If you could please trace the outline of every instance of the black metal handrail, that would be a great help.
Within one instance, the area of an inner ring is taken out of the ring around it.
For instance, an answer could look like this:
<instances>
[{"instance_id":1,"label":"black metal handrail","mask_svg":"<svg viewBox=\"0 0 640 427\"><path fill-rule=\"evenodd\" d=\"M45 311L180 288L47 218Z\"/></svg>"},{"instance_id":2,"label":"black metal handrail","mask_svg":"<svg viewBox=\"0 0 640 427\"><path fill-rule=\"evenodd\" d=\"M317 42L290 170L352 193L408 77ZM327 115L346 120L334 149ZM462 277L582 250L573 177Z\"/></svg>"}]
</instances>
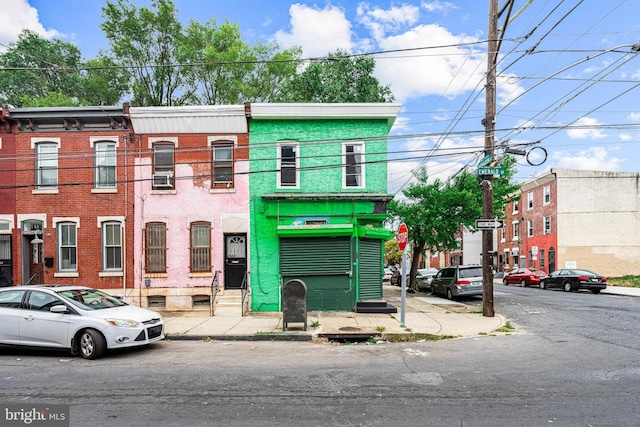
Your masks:
<instances>
[{"instance_id":1,"label":"black metal handrail","mask_svg":"<svg viewBox=\"0 0 640 427\"><path fill-rule=\"evenodd\" d=\"M219 275L220 271L215 271L214 276L211 283L211 298L210 315L214 317L214 311L215 299L220 289L219 282Z\"/></svg>"},{"instance_id":2,"label":"black metal handrail","mask_svg":"<svg viewBox=\"0 0 640 427\"><path fill-rule=\"evenodd\" d=\"M245 272L242 283L240 288L241 290L242 296L241 300L242 312L242 316L244 317L247 310L245 306L246 298L247 295L249 291L248 286L248 272Z\"/></svg>"}]
</instances>

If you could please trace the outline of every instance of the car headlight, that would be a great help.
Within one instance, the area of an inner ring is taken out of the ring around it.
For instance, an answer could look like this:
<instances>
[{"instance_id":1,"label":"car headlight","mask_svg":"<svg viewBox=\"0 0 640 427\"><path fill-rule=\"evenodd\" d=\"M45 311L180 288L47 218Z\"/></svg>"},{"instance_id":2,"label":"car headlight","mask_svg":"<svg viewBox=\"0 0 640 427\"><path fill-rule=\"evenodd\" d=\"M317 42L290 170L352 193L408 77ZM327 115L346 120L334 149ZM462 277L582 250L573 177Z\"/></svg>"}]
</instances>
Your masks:
<instances>
[{"instance_id":1,"label":"car headlight","mask_svg":"<svg viewBox=\"0 0 640 427\"><path fill-rule=\"evenodd\" d=\"M137 322L132 320L124 319L114 319L108 318L110 319L105 319L107 322L113 325L118 327L133 328L139 327L141 325Z\"/></svg>"}]
</instances>

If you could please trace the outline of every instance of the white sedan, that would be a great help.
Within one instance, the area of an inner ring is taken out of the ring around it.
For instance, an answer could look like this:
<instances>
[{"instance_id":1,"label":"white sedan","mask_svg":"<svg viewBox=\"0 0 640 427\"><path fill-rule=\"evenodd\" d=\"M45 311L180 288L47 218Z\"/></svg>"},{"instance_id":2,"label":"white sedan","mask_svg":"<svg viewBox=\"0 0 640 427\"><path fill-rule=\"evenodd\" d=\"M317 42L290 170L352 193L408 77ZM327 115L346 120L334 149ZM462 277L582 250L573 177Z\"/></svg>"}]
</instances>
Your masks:
<instances>
[{"instance_id":1,"label":"white sedan","mask_svg":"<svg viewBox=\"0 0 640 427\"><path fill-rule=\"evenodd\" d=\"M103 355L107 350L146 345L164 338L164 322L158 313L130 305L102 291L80 286L19 286L0 289L0 344L69 349L74 356L78 354L87 359L96 359Z\"/></svg>"}]
</instances>

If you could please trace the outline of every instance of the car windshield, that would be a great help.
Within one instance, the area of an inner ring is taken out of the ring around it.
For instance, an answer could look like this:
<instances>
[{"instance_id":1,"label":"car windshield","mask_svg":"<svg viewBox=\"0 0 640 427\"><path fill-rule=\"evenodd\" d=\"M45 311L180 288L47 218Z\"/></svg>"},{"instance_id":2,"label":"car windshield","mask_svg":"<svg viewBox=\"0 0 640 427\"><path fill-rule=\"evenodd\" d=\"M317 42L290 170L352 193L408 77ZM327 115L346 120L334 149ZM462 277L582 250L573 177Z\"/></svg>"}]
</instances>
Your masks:
<instances>
[{"instance_id":1,"label":"car windshield","mask_svg":"<svg viewBox=\"0 0 640 427\"><path fill-rule=\"evenodd\" d=\"M59 291L58 294L66 298L73 304L83 309L101 309L125 306L126 303L110 295L100 291L92 289L74 289L72 290L67 290Z\"/></svg>"},{"instance_id":2,"label":"car windshield","mask_svg":"<svg viewBox=\"0 0 640 427\"><path fill-rule=\"evenodd\" d=\"M480 277L483 275L482 268L483 267L476 267L472 268L461 268L459 271L459 277L462 278L476 277Z\"/></svg>"}]
</instances>

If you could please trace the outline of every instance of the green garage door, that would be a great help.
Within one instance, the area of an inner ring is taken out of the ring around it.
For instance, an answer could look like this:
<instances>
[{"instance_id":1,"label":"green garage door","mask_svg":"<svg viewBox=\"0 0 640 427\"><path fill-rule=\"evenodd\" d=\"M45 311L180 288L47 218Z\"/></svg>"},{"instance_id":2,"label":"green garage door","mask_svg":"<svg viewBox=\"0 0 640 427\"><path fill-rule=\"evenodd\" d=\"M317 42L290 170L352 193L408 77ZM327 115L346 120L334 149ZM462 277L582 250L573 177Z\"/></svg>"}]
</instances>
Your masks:
<instances>
[{"instance_id":1,"label":"green garage door","mask_svg":"<svg viewBox=\"0 0 640 427\"><path fill-rule=\"evenodd\" d=\"M359 290L358 301L369 300L381 300L383 296L382 293L382 267L383 261L382 240L366 239L361 239L359 243Z\"/></svg>"},{"instance_id":2,"label":"green garage door","mask_svg":"<svg viewBox=\"0 0 640 427\"><path fill-rule=\"evenodd\" d=\"M303 281L307 287L307 311L351 311L355 305L355 290L351 285L350 273L352 268L351 247L351 238L345 237L332 238L321 237L317 238L280 238L280 268L283 284L294 278Z\"/></svg>"}]
</instances>

